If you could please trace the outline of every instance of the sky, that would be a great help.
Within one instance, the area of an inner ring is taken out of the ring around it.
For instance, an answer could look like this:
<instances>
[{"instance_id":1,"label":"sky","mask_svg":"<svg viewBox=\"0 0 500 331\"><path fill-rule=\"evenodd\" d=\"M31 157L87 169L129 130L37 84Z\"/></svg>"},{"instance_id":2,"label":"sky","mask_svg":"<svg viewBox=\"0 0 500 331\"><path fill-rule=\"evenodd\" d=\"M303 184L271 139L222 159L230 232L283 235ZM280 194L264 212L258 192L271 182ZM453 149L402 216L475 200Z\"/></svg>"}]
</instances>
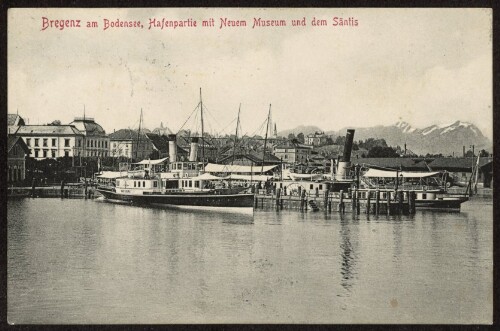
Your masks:
<instances>
[{"instance_id":1,"label":"sky","mask_svg":"<svg viewBox=\"0 0 500 331\"><path fill-rule=\"evenodd\" d=\"M287 9L163 8L159 9L8 9L8 113L18 113L32 124L44 124L57 120L67 124L77 116L92 117L109 133L122 128L138 128L141 109L143 113L143 126L153 130L162 123L176 132L181 128L199 129L198 113L190 117L199 102L201 87L206 131L219 134L234 133L237 114L241 103L241 133L264 134L263 124L271 107L273 121L279 131L302 125L316 125L324 130L394 124L402 119L418 128L460 120L474 123L488 138L492 139L492 11L487 9ZM198 27L149 29L149 20L173 20L197 20ZM43 28L43 16L50 20L80 19L82 28ZM141 21L143 28L104 28L104 20ZM254 18L286 20L286 27L252 27ZM220 18L247 21L247 27L220 27ZM357 20L358 26L333 26L334 17ZM202 21L214 17L215 27L201 27ZM326 20L328 26L312 26L313 18ZM307 26L292 26L291 21L304 19ZM85 28L86 21L96 21L99 28Z\"/></svg>"}]
</instances>

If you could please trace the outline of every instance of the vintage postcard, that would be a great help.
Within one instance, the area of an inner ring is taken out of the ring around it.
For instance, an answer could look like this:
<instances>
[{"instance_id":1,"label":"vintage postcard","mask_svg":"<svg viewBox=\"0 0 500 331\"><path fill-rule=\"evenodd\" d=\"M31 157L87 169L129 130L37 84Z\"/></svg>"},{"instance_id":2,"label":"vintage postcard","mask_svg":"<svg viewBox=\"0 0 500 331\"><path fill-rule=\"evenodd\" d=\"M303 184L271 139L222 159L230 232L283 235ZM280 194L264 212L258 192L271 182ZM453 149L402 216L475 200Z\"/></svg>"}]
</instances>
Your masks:
<instances>
[{"instance_id":1,"label":"vintage postcard","mask_svg":"<svg viewBox=\"0 0 500 331\"><path fill-rule=\"evenodd\" d=\"M409 9L341 8L12 8L8 10L8 230L7 315L9 324L170 324L185 323L438 324L491 324L493 320L493 213L492 8Z\"/></svg>"}]
</instances>

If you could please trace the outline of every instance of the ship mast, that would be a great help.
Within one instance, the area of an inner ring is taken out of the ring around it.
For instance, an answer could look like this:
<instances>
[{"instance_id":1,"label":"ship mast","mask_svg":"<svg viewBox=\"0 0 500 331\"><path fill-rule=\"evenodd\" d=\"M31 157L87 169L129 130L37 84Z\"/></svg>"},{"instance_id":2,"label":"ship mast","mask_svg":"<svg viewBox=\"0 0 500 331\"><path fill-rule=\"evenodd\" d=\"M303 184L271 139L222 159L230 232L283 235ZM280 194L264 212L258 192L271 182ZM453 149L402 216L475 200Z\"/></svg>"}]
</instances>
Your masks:
<instances>
[{"instance_id":1,"label":"ship mast","mask_svg":"<svg viewBox=\"0 0 500 331\"><path fill-rule=\"evenodd\" d=\"M240 119L241 103L240 103L237 120L236 129L235 137L233 147L233 153L232 158L231 165L233 165L234 161L236 145L237 140L238 136L238 130L240 123Z\"/></svg>"},{"instance_id":2,"label":"ship mast","mask_svg":"<svg viewBox=\"0 0 500 331\"><path fill-rule=\"evenodd\" d=\"M140 140L141 126L143 118L142 107L141 109L140 120L139 124L139 128L137 138L136 155L136 159L138 158L139 146Z\"/></svg>"},{"instance_id":3,"label":"ship mast","mask_svg":"<svg viewBox=\"0 0 500 331\"><path fill-rule=\"evenodd\" d=\"M268 116L267 120L265 138L264 143L264 147L262 160L261 173L263 172L264 163L265 157L265 153L267 145L267 139L268 135L269 127L271 112L271 105L270 103L269 108Z\"/></svg>"},{"instance_id":4,"label":"ship mast","mask_svg":"<svg viewBox=\"0 0 500 331\"><path fill-rule=\"evenodd\" d=\"M202 153L202 157L203 171L204 169L205 151L204 132L203 110L201 86L200 89L200 105L201 123L201 131Z\"/></svg>"}]
</instances>

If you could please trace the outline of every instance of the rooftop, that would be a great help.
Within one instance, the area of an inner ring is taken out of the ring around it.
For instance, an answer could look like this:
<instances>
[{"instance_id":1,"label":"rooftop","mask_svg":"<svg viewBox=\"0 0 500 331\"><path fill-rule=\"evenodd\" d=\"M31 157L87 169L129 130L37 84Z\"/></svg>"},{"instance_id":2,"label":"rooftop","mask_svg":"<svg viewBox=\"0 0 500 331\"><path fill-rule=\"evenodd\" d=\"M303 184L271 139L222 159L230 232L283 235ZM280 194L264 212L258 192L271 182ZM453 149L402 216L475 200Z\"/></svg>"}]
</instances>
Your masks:
<instances>
[{"instance_id":1,"label":"rooftop","mask_svg":"<svg viewBox=\"0 0 500 331\"><path fill-rule=\"evenodd\" d=\"M24 150L26 154L29 154L30 153L30 149L29 148L26 144L21 137L10 135L8 135L8 141L7 148L7 152L11 152L9 151L17 144L19 144Z\"/></svg>"},{"instance_id":2,"label":"rooftop","mask_svg":"<svg viewBox=\"0 0 500 331\"><path fill-rule=\"evenodd\" d=\"M74 125L77 129L81 131L87 136L105 136L106 134L105 130L97 123L95 122L93 118L81 117L75 117L74 121L70 123L70 125Z\"/></svg>"},{"instance_id":3,"label":"rooftop","mask_svg":"<svg viewBox=\"0 0 500 331\"><path fill-rule=\"evenodd\" d=\"M148 138L145 133L138 134L138 131L130 129L121 129L109 134L110 141L111 140L131 140L136 141L139 139L143 140L147 140Z\"/></svg>"},{"instance_id":4,"label":"rooftop","mask_svg":"<svg viewBox=\"0 0 500 331\"><path fill-rule=\"evenodd\" d=\"M73 135L83 135L75 126L71 125L27 125L19 127L15 134L20 136L39 135L64 135L68 136Z\"/></svg>"},{"instance_id":5,"label":"rooftop","mask_svg":"<svg viewBox=\"0 0 500 331\"><path fill-rule=\"evenodd\" d=\"M25 123L23 119L17 114L8 114L7 117L7 126L16 126L25 125Z\"/></svg>"}]
</instances>

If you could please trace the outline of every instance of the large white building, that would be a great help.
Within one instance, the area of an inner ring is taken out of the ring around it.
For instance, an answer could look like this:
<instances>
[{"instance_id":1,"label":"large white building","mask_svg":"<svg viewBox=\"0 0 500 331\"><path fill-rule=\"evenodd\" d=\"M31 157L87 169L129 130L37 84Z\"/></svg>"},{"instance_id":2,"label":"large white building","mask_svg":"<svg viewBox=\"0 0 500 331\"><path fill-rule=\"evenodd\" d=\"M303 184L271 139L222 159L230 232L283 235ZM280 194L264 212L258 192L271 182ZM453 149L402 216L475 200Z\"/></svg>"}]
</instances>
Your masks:
<instances>
[{"instance_id":1,"label":"large white building","mask_svg":"<svg viewBox=\"0 0 500 331\"><path fill-rule=\"evenodd\" d=\"M24 125L18 127L15 136L21 137L30 150L30 156L38 159L64 157L65 156L70 157L82 155L84 135L73 125Z\"/></svg>"},{"instance_id":2,"label":"large white building","mask_svg":"<svg viewBox=\"0 0 500 331\"><path fill-rule=\"evenodd\" d=\"M84 145L83 152L82 156L89 157L105 157L109 156L110 146L110 139L106 136L106 132L99 124L95 122L93 118L83 117L77 117L70 124L77 128L84 136Z\"/></svg>"}]
</instances>

